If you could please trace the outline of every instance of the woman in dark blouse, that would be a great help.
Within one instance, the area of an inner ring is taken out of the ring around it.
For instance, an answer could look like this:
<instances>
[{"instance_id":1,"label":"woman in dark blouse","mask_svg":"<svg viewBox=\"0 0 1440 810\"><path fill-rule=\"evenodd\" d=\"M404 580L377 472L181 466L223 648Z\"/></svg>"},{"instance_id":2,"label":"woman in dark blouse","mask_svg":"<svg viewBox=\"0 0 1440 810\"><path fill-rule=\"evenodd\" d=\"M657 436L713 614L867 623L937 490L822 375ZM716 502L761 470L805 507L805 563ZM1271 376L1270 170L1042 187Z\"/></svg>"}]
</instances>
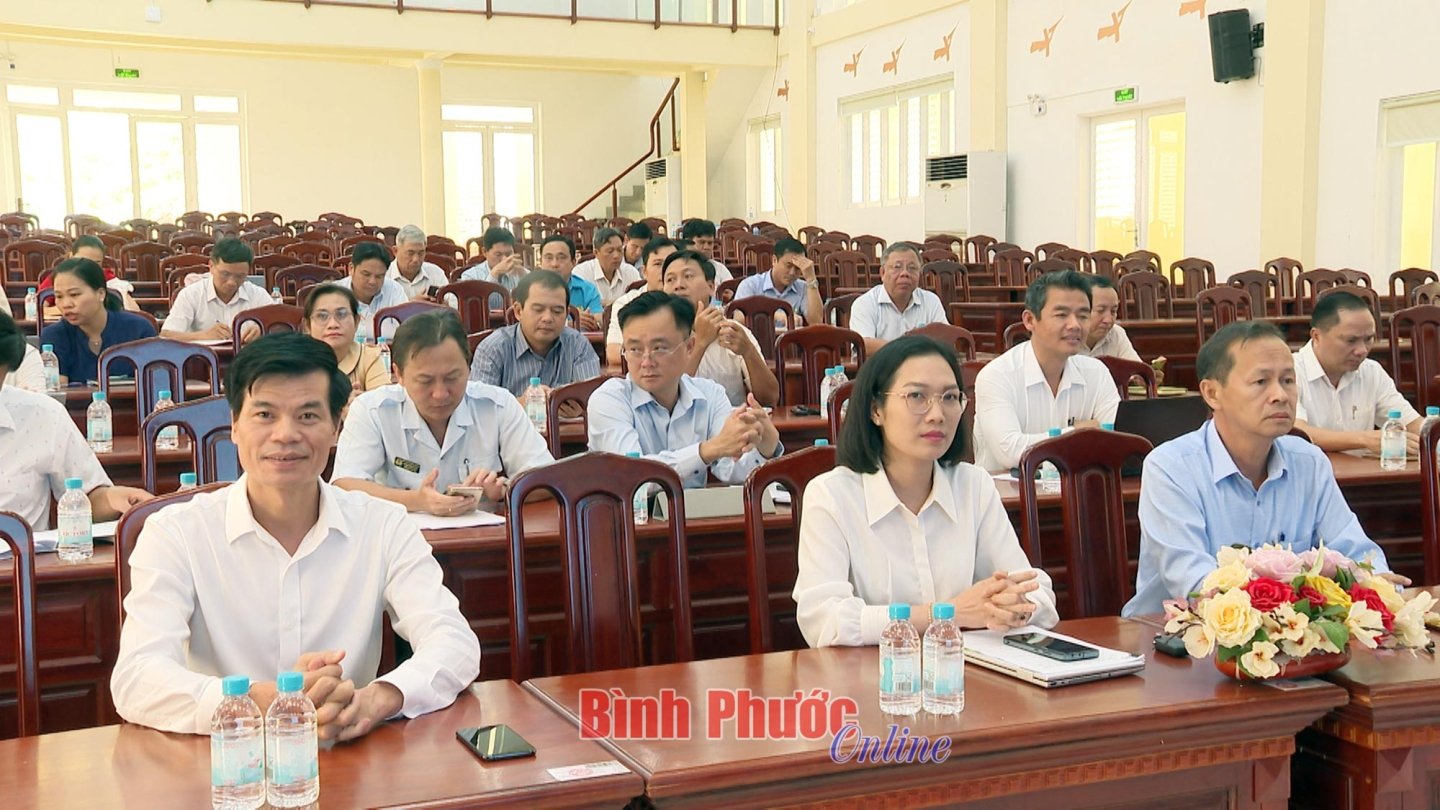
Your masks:
<instances>
[{"instance_id":1,"label":"woman in dark blouse","mask_svg":"<svg viewBox=\"0 0 1440 810\"><path fill-rule=\"evenodd\" d=\"M56 305L61 315L61 320L46 327L41 334L41 344L51 344L58 360L62 384L92 382L98 378L98 357L111 346L157 336L153 324L143 316L120 310L118 301L108 297L103 269L90 259L74 258L61 262L52 274Z\"/></svg>"}]
</instances>

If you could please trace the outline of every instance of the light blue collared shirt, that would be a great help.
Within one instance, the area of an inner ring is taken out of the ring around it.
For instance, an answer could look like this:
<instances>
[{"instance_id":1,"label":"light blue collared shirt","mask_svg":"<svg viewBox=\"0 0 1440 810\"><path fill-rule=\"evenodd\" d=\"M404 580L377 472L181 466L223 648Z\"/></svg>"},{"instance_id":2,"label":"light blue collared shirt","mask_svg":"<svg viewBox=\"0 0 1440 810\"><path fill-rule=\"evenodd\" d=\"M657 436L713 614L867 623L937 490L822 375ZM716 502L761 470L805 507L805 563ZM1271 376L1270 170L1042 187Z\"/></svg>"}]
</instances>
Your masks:
<instances>
[{"instance_id":1,"label":"light blue collared shirt","mask_svg":"<svg viewBox=\"0 0 1440 810\"><path fill-rule=\"evenodd\" d=\"M782 300L790 304L794 312L804 318L807 323L812 321L811 315L808 311L807 298L807 282L797 277L784 291L777 290L774 284L772 271L743 278L736 288L735 299L757 296L766 296Z\"/></svg>"},{"instance_id":2,"label":"light blue collared shirt","mask_svg":"<svg viewBox=\"0 0 1440 810\"><path fill-rule=\"evenodd\" d=\"M1155 448L1144 460L1139 503L1141 542L1136 594L1121 612L1125 616L1161 613L1163 600L1188 596L1217 565L1215 556L1223 546L1239 544L1254 548L1266 543L1279 543L1301 552L1323 545L1359 562L1369 557L1378 571L1389 571L1383 552L1364 532L1340 491L1329 461L1320 449L1298 437L1282 436L1275 440L1267 462L1267 478L1258 490L1241 474L1210 419L1202 428Z\"/></svg>"},{"instance_id":3,"label":"light blue collared shirt","mask_svg":"<svg viewBox=\"0 0 1440 810\"><path fill-rule=\"evenodd\" d=\"M517 396L523 396L531 377L539 377L543 384L552 388L600 376L599 358L586 336L571 328L565 327L545 355L536 354L523 335L519 324L513 324L497 330L477 346L472 364L470 379L505 388Z\"/></svg>"},{"instance_id":4,"label":"light blue collared shirt","mask_svg":"<svg viewBox=\"0 0 1440 810\"><path fill-rule=\"evenodd\" d=\"M587 406L589 450L624 454L637 451L644 457L667 464L676 470L685 488L705 487L707 466L700 457L700 444L718 434L734 409L721 385L711 380L682 375L680 393L673 411L668 411L628 377L607 380L592 395ZM708 465L718 479L727 484L742 484L751 471L766 460L755 448L736 459L721 458ZM777 443L775 456L783 453L783 446Z\"/></svg>"},{"instance_id":5,"label":"light blue collared shirt","mask_svg":"<svg viewBox=\"0 0 1440 810\"><path fill-rule=\"evenodd\" d=\"M372 342L377 336L373 317L382 309L406 303L410 300L403 287L393 280L386 279L379 290L368 304L360 302L358 312L354 313L357 324L357 337L362 337ZM392 320L386 327L384 334L387 338L393 335L399 324ZM336 283L353 291L351 277L347 276Z\"/></svg>"}]
</instances>

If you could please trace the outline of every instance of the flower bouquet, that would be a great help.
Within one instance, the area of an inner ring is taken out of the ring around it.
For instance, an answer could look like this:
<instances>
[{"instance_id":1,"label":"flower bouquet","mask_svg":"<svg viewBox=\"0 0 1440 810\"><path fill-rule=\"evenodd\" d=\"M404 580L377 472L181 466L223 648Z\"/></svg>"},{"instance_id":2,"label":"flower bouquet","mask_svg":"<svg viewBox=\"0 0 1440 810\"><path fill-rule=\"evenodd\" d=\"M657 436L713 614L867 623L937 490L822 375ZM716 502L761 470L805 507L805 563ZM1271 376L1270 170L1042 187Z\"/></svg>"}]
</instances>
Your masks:
<instances>
[{"instance_id":1,"label":"flower bouquet","mask_svg":"<svg viewBox=\"0 0 1440 810\"><path fill-rule=\"evenodd\" d=\"M1391 582L1376 575L1368 562L1356 562L1323 547L1298 553L1273 544L1258 548L1226 547L1217 554L1218 566L1187 599L1166 601L1166 633L1179 633L1190 656L1203 659L1216 652L1216 667L1240 679L1265 679L1284 676L1289 668L1292 677L1337 668L1347 662L1352 643L1372 649L1428 648L1431 644L1426 622L1440 620L1431 610L1437 599L1424 590L1404 600Z\"/></svg>"}]
</instances>

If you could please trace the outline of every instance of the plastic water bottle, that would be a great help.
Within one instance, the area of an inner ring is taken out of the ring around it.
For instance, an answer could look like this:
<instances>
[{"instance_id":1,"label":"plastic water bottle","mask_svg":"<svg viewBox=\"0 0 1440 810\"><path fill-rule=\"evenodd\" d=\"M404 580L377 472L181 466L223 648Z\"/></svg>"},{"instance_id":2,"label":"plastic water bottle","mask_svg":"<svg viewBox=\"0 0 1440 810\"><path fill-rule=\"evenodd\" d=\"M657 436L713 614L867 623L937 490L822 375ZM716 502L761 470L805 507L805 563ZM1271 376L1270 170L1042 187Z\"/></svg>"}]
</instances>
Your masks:
<instances>
[{"instance_id":1,"label":"plastic water bottle","mask_svg":"<svg viewBox=\"0 0 1440 810\"><path fill-rule=\"evenodd\" d=\"M525 408L527 416L537 431L543 434L546 430L546 397L539 377L531 377L525 393Z\"/></svg>"},{"instance_id":2,"label":"plastic water bottle","mask_svg":"<svg viewBox=\"0 0 1440 810\"><path fill-rule=\"evenodd\" d=\"M636 491L632 497L632 508L634 515L633 521L636 526L647 525L649 520L649 500L651 485L643 483ZM629 458L639 459L642 455L637 451L630 451L625 454Z\"/></svg>"},{"instance_id":3,"label":"plastic water bottle","mask_svg":"<svg viewBox=\"0 0 1440 810\"><path fill-rule=\"evenodd\" d=\"M1393 409L1388 412L1388 418L1381 428L1381 448L1380 467L1384 470L1403 470L1406 465L1406 432L1405 427L1401 420L1401 410Z\"/></svg>"},{"instance_id":4,"label":"plastic water bottle","mask_svg":"<svg viewBox=\"0 0 1440 810\"><path fill-rule=\"evenodd\" d=\"M193 472L180 473L180 485L176 491L179 492L187 491L196 489L198 485L198 481L197 474Z\"/></svg>"},{"instance_id":5,"label":"plastic water bottle","mask_svg":"<svg viewBox=\"0 0 1440 810\"><path fill-rule=\"evenodd\" d=\"M57 555L62 562L74 563L83 561L93 556L93 529L91 504L83 489L83 480L79 478L66 478L65 491L58 503L57 514L58 532Z\"/></svg>"},{"instance_id":6,"label":"plastic water bottle","mask_svg":"<svg viewBox=\"0 0 1440 810\"><path fill-rule=\"evenodd\" d=\"M265 725L268 779L267 799L272 807L296 807L308 805L317 801L319 794L317 722L315 706L303 692L303 675L298 672L283 672L277 679L277 696L266 714Z\"/></svg>"},{"instance_id":7,"label":"plastic water bottle","mask_svg":"<svg viewBox=\"0 0 1440 810\"><path fill-rule=\"evenodd\" d=\"M258 706L249 696L250 681L246 675L226 676L222 681L223 700L216 708L211 721L211 797L213 810L252 810L261 806L266 798L264 733L265 719Z\"/></svg>"},{"instance_id":8,"label":"plastic water bottle","mask_svg":"<svg viewBox=\"0 0 1440 810\"><path fill-rule=\"evenodd\" d=\"M828 418L829 414L829 403L835 389L835 370L832 368L827 368L823 379L820 386L820 398L821 412L822 416Z\"/></svg>"},{"instance_id":9,"label":"plastic water bottle","mask_svg":"<svg viewBox=\"0 0 1440 810\"><path fill-rule=\"evenodd\" d=\"M1421 431L1422 435L1426 427L1435 422L1440 422L1440 406L1428 406L1425 411L1425 417L1421 425Z\"/></svg>"},{"instance_id":10,"label":"plastic water bottle","mask_svg":"<svg viewBox=\"0 0 1440 810\"><path fill-rule=\"evenodd\" d=\"M29 287L25 296L24 303L24 315L26 320L30 321L34 321L38 320L38 300L37 289L34 287Z\"/></svg>"},{"instance_id":11,"label":"plastic water bottle","mask_svg":"<svg viewBox=\"0 0 1440 810\"><path fill-rule=\"evenodd\" d=\"M1061 488L1058 469L1049 461L1044 461L1039 468L1039 482L1037 491L1041 494L1058 494ZM1061 435L1061 430L1057 428L1050 428L1047 433L1048 437L1053 438Z\"/></svg>"},{"instance_id":12,"label":"plastic water bottle","mask_svg":"<svg viewBox=\"0 0 1440 810\"><path fill-rule=\"evenodd\" d=\"M1113 432L1115 429L1114 423L1108 422L1100 424L1101 430Z\"/></svg>"},{"instance_id":13,"label":"plastic water bottle","mask_svg":"<svg viewBox=\"0 0 1440 810\"><path fill-rule=\"evenodd\" d=\"M923 640L923 679L922 704L925 711L936 715L951 715L960 713L964 708L964 642L960 627L953 621L955 613L954 604L940 601L932 606L932 622L925 632Z\"/></svg>"},{"instance_id":14,"label":"plastic water bottle","mask_svg":"<svg viewBox=\"0 0 1440 810\"><path fill-rule=\"evenodd\" d=\"M833 384L834 390L838 390L841 386L850 381L846 373L843 364L837 364L834 368L835 374ZM848 410L848 399L841 407L840 417L843 420Z\"/></svg>"},{"instance_id":15,"label":"plastic water bottle","mask_svg":"<svg viewBox=\"0 0 1440 810\"><path fill-rule=\"evenodd\" d=\"M829 446L829 440L822 438L820 439L815 439L812 446L820 447L825 446Z\"/></svg>"},{"instance_id":16,"label":"plastic water bottle","mask_svg":"<svg viewBox=\"0 0 1440 810\"><path fill-rule=\"evenodd\" d=\"M388 340L385 336L376 337L376 342L380 356L380 361L384 369L387 376L393 375L392 366L391 348Z\"/></svg>"},{"instance_id":17,"label":"plastic water bottle","mask_svg":"<svg viewBox=\"0 0 1440 810\"><path fill-rule=\"evenodd\" d=\"M774 329L777 334L784 334L788 329L788 318L784 311L775 311L773 321Z\"/></svg>"},{"instance_id":18,"label":"plastic water bottle","mask_svg":"<svg viewBox=\"0 0 1440 810\"><path fill-rule=\"evenodd\" d=\"M58 358L53 351L53 344L46 343L41 346L41 359L45 381L45 389L47 393L59 392L61 388L59 377L59 363Z\"/></svg>"},{"instance_id":19,"label":"plastic water bottle","mask_svg":"<svg viewBox=\"0 0 1440 810\"><path fill-rule=\"evenodd\" d=\"M273 303L278 304L284 304L284 298L280 286L273 286L271 293Z\"/></svg>"},{"instance_id":20,"label":"plastic water bottle","mask_svg":"<svg viewBox=\"0 0 1440 810\"><path fill-rule=\"evenodd\" d=\"M161 429L156 439L155 447L157 451L177 450L179 446L178 427L170 426ZM153 411L157 413L163 410L169 409L175 406L169 390L158 390L158 398Z\"/></svg>"},{"instance_id":21,"label":"plastic water bottle","mask_svg":"<svg viewBox=\"0 0 1440 810\"><path fill-rule=\"evenodd\" d=\"M113 448L112 413L103 391L97 391L92 394L92 402L87 411L87 438L92 451L98 454L111 452Z\"/></svg>"},{"instance_id":22,"label":"plastic water bottle","mask_svg":"<svg viewBox=\"0 0 1440 810\"><path fill-rule=\"evenodd\" d=\"M891 604L889 608L890 623L882 632L879 647L880 672L879 699L881 711L893 715L915 715L921 707L921 645L919 635L909 621L910 607L905 604Z\"/></svg>"}]
</instances>

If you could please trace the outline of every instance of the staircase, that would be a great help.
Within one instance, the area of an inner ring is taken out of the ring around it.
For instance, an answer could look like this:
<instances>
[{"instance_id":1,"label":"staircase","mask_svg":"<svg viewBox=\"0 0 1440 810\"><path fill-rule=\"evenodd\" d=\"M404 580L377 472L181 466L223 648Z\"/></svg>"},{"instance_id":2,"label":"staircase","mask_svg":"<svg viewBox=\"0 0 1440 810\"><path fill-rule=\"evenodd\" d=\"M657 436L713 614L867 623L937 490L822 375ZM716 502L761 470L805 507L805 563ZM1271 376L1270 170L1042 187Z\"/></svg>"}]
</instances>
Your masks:
<instances>
[{"instance_id":1,"label":"staircase","mask_svg":"<svg viewBox=\"0 0 1440 810\"><path fill-rule=\"evenodd\" d=\"M645 191L643 170L636 174L646 161L659 158L667 154L663 147L662 126L661 122L668 108L669 116L670 154L676 154L681 150L675 96L681 80L677 77L672 83L649 123L650 144L648 150L572 210L570 214L580 214L595 201L608 194L611 200L607 209L611 218L618 216L638 220L645 217Z\"/></svg>"}]
</instances>

